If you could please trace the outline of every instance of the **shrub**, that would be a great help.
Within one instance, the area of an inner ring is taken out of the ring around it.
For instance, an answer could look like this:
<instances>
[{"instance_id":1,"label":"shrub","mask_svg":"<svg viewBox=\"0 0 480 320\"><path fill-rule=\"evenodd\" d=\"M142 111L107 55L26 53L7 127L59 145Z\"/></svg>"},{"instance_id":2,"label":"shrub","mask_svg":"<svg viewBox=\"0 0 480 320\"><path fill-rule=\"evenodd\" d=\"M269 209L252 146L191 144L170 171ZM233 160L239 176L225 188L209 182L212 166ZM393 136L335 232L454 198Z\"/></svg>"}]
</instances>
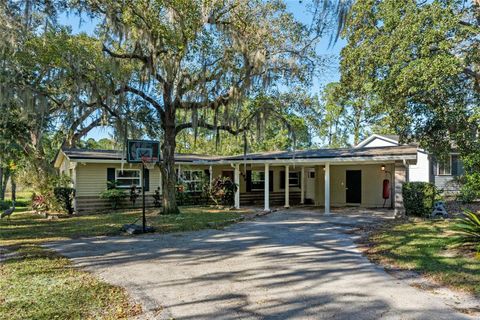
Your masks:
<instances>
[{"instance_id":1,"label":"shrub","mask_svg":"<svg viewBox=\"0 0 480 320\"><path fill-rule=\"evenodd\" d=\"M177 204L180 205L186 205L191 203L192 201L190 193L187 190L186 192L186 187L182 184L178 184L176 187L176 196Z\"/></svg>"},{"instance_id":2,"label":"shrub","mask_svg":"<svg viewBox=\"0 0 480 320\"><path fill-rule=\"evenodd\" d=\"M462 244L469 245L475 245L480 251L480 216L478 213L474 213L470 211L465 211L462 217L458 219L456 223L453 228L459 236L459 239Z\"/></svg>"},{"instance_id":3,"label":"shrub","mask_svg":"<svg viewBox=\"0 0 480 320\"><path fill-rule=\"evenodd\" d=\"M157 207L161 207L161 198L160 189L159 187L153 192L155 193L151 196L154 198L154 206Z\"/></svg>"},{"instance_id":4,"label":"shrub","mask_svg":"<svg viewBox=\"0 0 480 320\"><path fill-rule=\"evenodd\" d=\"M32 193L32 203L31 205L33 210L38 214L46 214L50 207L49 206L49 202L47 198L43 195L34 193L33 195Z\"/></svg>"},{"instance_id":5,"label":"shrub","mask_svg":"<svg viewBox=\"0 0 480 320\"><path fill-rule=\"evenodd\" d=\"M12 200L0 200L0 210L5 210L12 207ZM30 201L20 200L15 200L15 205L17 208L20 207L29 207L30 205Z\"/></svg>"},{"instance_id":6,"label":"shrub","mask_svg":"<svg viewBox=\"0 0 480 320\"><path fill-rule=\"evenodd\" d=\"M210 198L214 201L216 205L233 206L234 202L235 193L238 189L238 186L228 177L218 177L212 181L212 184L210 190Z\"/></svg>"},{"instance_id":7,"label":"shrub","mask_svg":"<svg viewBox=\"0 0 480 320\"><path fill-rule=\"evenodd\" d=\"M11 201L8 201L0 200L0 210L5 210L11 207Z\"/></svg>"},{"instance_id":8,"label":"shrub","mask_svg":"<svg viewBox=\"0 0 480 320\"><path fill-rule=\"evenodd\" d=\"M140 192L138 191L136 186L134 185L133 184L130 188L130 192L129 195L130 201L131 201L133 206L135 206L136 201L139 196L140 196Z\"/></svg>"},{"instance_id":9,"label":"shrub","mask_svg":"<svg viewBox=\"0 0 480 320\"><path fill-rule=\"evenodd\" d=\"M424 182L408 182L403 184L402 191L405 210L407 215L421 216L425 217L431 214L433 209L434 203L438 195L438 191L434 184Z\"/></svg>"},{"instance_id":10,"label":"shrub","mask_svg":"<svg viewBox=\"0 0 480 320\"><path fill-rule=\"evenodd\" d=\"M73 202L75 194L75 189L68 187L58 187L54 188L54 193L55 197L62 209L68 213L69 214L73 214L74 210L73 206Z\"/></svg>"},{"instance_id":11,"label":"shrub","mask_svg":"<svg viewBox=\"0 0 480 320\"><path fill-rule=\"evenodd\" d=\"M105 190L100 194L100 198L104 199L109 201L111 205L113 210L117 209L118 206L121 200L126 197L126 195L124 191L120 189L112 188L114 189L109 189Z\"/></svg>"},{"instance_id":12,"label":"shrub","mask_svg":"<svg viewBox=\"0 0 480 320\"><path fill-rule=\"evenodd\" d=\"M465 203L470 203L475 200L480 198L480 173L476 172L473 172L462 177L460 181L461 186L460 188L460 192L458 197L461 202Z\"/></svg>"}]
</instances>

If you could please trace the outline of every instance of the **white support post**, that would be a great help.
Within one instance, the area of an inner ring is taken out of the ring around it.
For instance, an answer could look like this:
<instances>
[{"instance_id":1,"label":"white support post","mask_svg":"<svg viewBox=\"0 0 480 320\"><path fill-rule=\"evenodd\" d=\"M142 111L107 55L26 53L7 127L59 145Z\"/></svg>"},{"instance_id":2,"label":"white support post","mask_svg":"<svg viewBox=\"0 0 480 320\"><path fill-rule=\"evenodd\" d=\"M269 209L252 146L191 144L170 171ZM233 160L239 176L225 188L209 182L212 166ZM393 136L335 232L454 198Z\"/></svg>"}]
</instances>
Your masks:
<instances>
[{"instance_id":1,"label":"white support post","mask_svg":"<svg viewBox=\"0 0 480 320\"><path fill-rule=\"evenodd\" d=\"M303 205L305 202L305 168L306 167L302 166L301 171L301 199L300 203Z\"/></svg>"},{"instance_id":2,"label":"white support post","mask_svg":"<svg viewBox=\"0 0 480 320\"><path fill-rule=\"evenodd\" d=\"M235 164L234 177L234 182L237 186L237 189L235 193L235 209L239 209L240 207L240 173L239 164Z\"/></svg>"},{"instance_id":3,"label":"white support post","mask_svg":"<svg viewBox=\"0 0 480 320\"><path fill-rule=\"evenodd\" d=\"M77 188L77 163L75 162L73 162L71 166L72 170L72 178L71 176L72 184L72 188L75 189ZM75 213L78 213L78 209L77 206L78 206L77 202L77 198L74 194L73 201L73 209Z\"/></svg>"},{"instance_id":4,"label":"white support post","mask_svg":"<svg viewBox=\"0 0 480 320\"><path fill-rule=\"evenodd\" d=\"M212 186L213 178L213 168L211 164L209 167L209 188L213 187Z\"/></svg>"},{"instance_id":5,"label":"white support post","mask_svg":"<svg viewBox=\"0 0 480 320\"><path fill-rule=\"evenodd\" d=\"M325 214L330 214L330 163L326 163L325 166L325 210Z\"/></svg>"},{"instance_id":6,"label":"white support post","mask_svg":"<svg viewBox=\"0 0 480 320\"><path fill-rule=\"evenodd\" d=\"M269 164L267 163L265 164L264 183L264 211L270 211L269 202Z\"/></svg>"},{"instance_id":7,"label":"white support post","mask_svg":"<svg viewBox=\"0 0 480 320\"><path fill-rule=\"evenodd\" d=\"M289 165L286 165L285 168L285 204L284 206L285 208L289 208L289 186Z\"/></svg>"}]
</instances>

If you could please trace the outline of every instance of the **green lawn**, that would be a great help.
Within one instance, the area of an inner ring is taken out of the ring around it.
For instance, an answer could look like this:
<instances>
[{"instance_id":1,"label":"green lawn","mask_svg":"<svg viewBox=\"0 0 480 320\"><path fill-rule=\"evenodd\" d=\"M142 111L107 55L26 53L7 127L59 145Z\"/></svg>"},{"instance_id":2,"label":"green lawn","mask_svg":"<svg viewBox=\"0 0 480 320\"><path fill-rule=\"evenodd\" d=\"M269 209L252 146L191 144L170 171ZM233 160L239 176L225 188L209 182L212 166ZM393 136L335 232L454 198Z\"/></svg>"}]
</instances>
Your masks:
<instances>
[{"instance_id":1,"label":"green lawn","mask_svg":"<svg viewBox=\"0 0 480 320\"><path fill-rule=\"evenodd\" d=\"M405 269L415 270L438 282L451 287L480 295L480 261L474 250L465 250L455 246L455 237L450 228L454 222L448 221L416 221L393 226L379 231L370 236L369 241L372 246L367 253L373 259Z\"/></svg>"},{"instance_id":2,"label":"green lawn","mask_svg":"<svg viewBox=\"0 0 480 320\"><path fill-rule=\"evenodd\" d=\"M41 248L40 244L54 240L69 239L87 236L114 235L121 234L120 228L124 224L133 222L142 215L138 212L121 212L105 214L65 217L50 220L29 212L17 212L8 220L0 220L0 255L8 258L0 263L0 319L110 319L131 318L141 312L140 307L132 303L125 292L120 288L104 283L90 274L73 267L67 259ZM203 207L183 207L179 215L162 216L152 212L147 215L148 224L155 226L158 232L191 231L211 227L213 222L217 227L231 223L242 214L252 213L249 211L226 211Z\"/></svg>"}]
</instances>

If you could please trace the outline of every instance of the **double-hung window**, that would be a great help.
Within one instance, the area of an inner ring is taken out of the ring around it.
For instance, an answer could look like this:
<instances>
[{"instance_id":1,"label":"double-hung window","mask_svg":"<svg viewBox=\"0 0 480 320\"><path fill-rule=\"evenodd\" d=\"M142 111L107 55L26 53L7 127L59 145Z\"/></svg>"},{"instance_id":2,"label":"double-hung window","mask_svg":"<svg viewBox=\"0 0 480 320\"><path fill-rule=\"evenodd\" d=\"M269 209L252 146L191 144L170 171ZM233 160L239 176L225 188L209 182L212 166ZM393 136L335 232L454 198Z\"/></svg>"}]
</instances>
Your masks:
<instances>
[{"instance_id":1,"label":"double-hung window","mask_svg":"<svg viewBox=\"0 0 480 320\"><path fill-rule=\"evenodd\" d=\"M300 185L300 172L289 172L289 186L292 187L299 187Z\"/></svg>"},{"instance_id":2,"label":"double-hung window","mask_svg":"<svg viewBox=\"0 0 480 320\"><path fill-rule=\"evenodd\" d=\"M439 161L438 164L438 175L452 175L452 158L450 155L448 158L443 161Z\"/></svg>"},{"instance_id":3,"label":"double-hung window","mask_svg":"<svg viewBox=\"0 0 480 320\"><path fill-rule=\"evenodd\" d=\"M263 171L252 171L251 174L251 189L254 190L264 190L265 184L265 172Z\"/></svg>"},{"instance_id":4,"label":"double-hung window","mask_svg":"<svg viewBox=\"0 0 480 320\"><path fill-rule=\"evenodd\" d=\"M141 170L137 169L116 169L115 174L115 180L118 188L129 188L133 186L137 186L135 187L140 188L142 187L141 180Z\"/></svg>"},{"instance_id":5,"label":"double-hung window","mask_svg":"<svg viewBox=\"0 0 480 320\"><path fill-rule=\"evenodd\" d=\"M296 171L292 171L294 172L289 172L289 177L288 179L289 187L299 187L300 185L300 172ZM284 171L280 171L280 179L281 177L280 184L280 189L285 189L286 185L286 181L285 176L286 178L286 172Z\"/></svg>"}]
</instances>

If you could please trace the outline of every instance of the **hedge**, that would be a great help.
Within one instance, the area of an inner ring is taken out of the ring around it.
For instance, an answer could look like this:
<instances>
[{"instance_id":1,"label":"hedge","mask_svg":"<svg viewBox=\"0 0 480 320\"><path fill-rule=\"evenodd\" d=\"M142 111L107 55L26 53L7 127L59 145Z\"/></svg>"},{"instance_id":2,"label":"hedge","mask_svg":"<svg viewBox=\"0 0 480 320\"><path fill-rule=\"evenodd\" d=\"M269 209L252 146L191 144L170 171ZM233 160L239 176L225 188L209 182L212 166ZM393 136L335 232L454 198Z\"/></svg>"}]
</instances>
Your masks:
<instances>
[{"instance_id":1,"label":"hedge","mask_svg":"<svg viewBox=\"0 0 480 320\"><path fill-rule=\"evenodd\" d=\"M424 217L430 215L433 209L434 203L438 194L437 188L433 184L425 182L408 182L403 184L402 190L404 206L405 207L406 215L420 216Z\"/></svg>"}]
</instances>

